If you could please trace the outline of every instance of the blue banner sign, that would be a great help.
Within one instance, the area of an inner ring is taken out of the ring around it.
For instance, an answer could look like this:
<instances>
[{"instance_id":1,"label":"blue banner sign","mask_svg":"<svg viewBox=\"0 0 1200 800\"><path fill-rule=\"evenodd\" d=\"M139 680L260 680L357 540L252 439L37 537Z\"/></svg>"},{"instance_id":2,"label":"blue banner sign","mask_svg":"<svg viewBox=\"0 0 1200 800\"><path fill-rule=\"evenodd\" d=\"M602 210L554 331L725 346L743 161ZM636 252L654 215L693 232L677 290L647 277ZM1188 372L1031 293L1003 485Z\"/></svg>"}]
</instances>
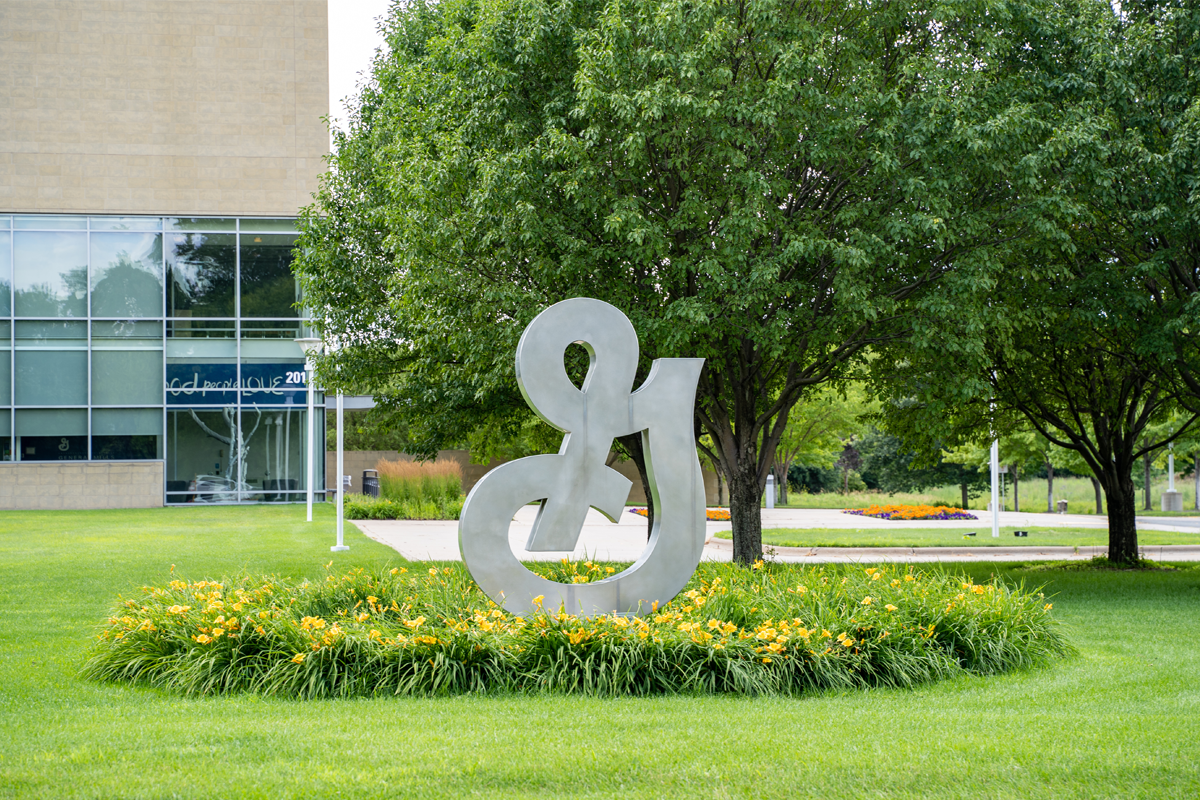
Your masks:
<instances>
[{"instance_id":1,"label":"blue banner sign","mask_svg":"<svg viewBox=\"0 0 1200 800\"><path fill-rule=\"evenodd\" d=\"M167 405L231 405L237 403L239 392L242 404L297 405L306 403L306 375L302 364L242 364L239 378L237 364L188 363L167 365L165 392Z\"/></svg>"}]
</instances>

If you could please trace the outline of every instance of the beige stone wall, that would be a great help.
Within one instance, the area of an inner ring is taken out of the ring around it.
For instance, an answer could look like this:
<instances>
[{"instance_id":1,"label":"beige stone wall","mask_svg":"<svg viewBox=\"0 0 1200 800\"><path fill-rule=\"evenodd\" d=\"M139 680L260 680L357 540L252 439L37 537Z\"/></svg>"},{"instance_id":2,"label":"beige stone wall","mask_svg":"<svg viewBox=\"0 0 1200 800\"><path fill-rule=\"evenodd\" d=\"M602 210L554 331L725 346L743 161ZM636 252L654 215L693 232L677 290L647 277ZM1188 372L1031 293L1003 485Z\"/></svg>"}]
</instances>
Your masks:
<instances>
[{"instance_id":1,"label":"beige stone wall","mask_svg":"<svg viewBox=\"0 0 1200 800\"><path fill-rule=\"evenodd\" d=\"M328 133L320 117L328 113L328 33L326 0L0 0L0 212L79 212L290 216L310 201L328 149Z\"/></svg>"},{"instance_id":2,"label":"beige stone wall","mask_svg":"<svg viewBox=\"0 0 1200 800\"><path fill-rule=\"evenodd\" d=\"M13 510L42 509L46 510L124 508L150 508L163 506L164 462L68 462L0 463L0 509Z\"/></svg>"},{"instance_id":3,"label":"beige stone wall","mask_svg":"<svg viewBox=\"0 0 1200 800\"><path fill-rule=\"evenodd\" d=\"M412 460L411 456L393 451L347 451L343 454L345 473L352 477L350 493L360 493L362 473L364 469L373 469L381 459L394 460ZM438 453L437 461L453 460L459 463L463 471L464 492L468 492L483 475L503 462L495 460L486 465L472 464L467 450L445 450ZM635 465L629 461L620 461L613 464L613 468L627 477L634 484L626 503L634 505L645 505L645 495ZM713 471L703 470L707 505L717 504L717 477ZM326 452L326 468L327 482L329 489L336 492L336 452Z\"/></svg>"}]
</instances>

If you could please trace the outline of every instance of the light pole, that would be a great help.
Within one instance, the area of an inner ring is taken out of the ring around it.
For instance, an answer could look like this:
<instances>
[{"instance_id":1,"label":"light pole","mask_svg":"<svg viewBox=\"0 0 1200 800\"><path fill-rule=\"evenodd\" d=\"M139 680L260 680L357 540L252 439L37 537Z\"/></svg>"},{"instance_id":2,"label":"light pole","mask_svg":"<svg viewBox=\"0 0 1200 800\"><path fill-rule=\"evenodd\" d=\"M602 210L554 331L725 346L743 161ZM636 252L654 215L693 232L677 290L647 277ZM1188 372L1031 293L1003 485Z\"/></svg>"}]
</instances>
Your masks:
<instances>
[{"instance_id":1,"label":"light pole","mask_svg":"<svg viewBox=\"0 0 1200 800\"><path fill-rule=\"evenodd\" d=\"M315 471L314 459L315 455L314 439L315 435L315 413L314 404L315 390L314 386L315 368L313 357L321 354L323 347L321 339L310 337L296 339L297 344L301 347L305 355L306 361L305 365L307 389L307 420L308 436L307 449L308 453L307 464L307 521L312 523Z\"/></svg>"},{"instance_id":2,"label":"light pole","mask_svg":"<svg viewBox=\"0 0 1200 800\"><path fill-rule=\"evenodd\" d=\"M336 397L337 447L337 544L330 547L331 551L346 551L350 548L344 544L344 498L345 482L343 477L344 467L344 430L343 419L344 403L342 390L338 389Z\"/></svg>"},{"instance_id":3,"label":"light pole","mask_svg":"<svg viewBox=\"0 0 1200 800\"><path fill-rule=\"evenodd\" d=\"M991 504L992 516L992 537L999 538L999 453L998 440L993 440L990 459L991 463L991 494L992 500Z\"/></svg>"}]
</instances>

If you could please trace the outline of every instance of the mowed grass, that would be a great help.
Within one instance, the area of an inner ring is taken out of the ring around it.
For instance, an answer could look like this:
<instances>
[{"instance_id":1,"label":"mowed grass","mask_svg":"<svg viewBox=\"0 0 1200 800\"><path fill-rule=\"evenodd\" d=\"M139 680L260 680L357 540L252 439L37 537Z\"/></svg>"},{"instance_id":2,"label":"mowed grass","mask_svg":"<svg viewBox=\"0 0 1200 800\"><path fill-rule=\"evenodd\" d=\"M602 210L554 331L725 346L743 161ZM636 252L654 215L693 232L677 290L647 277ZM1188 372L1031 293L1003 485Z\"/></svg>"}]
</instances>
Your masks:
<instances>
[{"instance_id":1,"label":"mowed grass","mask_svg":"<svg viewBox=\"0 0 1200 800\"><path fill-rule=\"evenodd\" d=\"M975 528L959 527L841 529L833 528L791 529L763 529L763 545L782 547L992 547L1108 546L1108 530L1095 528L1001 527L999 538L992 537L990 523ZM1182 545L1200 545L1200 533L1138 530L1139 546ZM715 533L716 538L732 539L730 530ZM1014 537L1015 530L1028 530L1028 537ZM966 536L974 530L976 536Z\"/></svg>"},{"instance_id":2,"label":"mowed grass","mask_svg":"<svg viewBox=\"0 0 1200 800\"><path fill-rule=\"evenodd\" d=\"M886 494L878 491L864 491L847 493L829 492L812 494L789 492L788 503L780 506L795 508L863 508L872 504L914 504L961 506L961 489L954 484L918 492ZM1169 488L1166 475L1155 477L1151 487L1151 510L1144 510L1140 472L1135 478L1138 515L1153 515L1199 516L1200 510L1196 510L1194 482L1190 476L1176 480L1176 490L1182 494L1183 512L1164 512L1160 510L1162 493ZM1094 488L1089 479L1080 477L1059 478L1054 480L1054 500L1068 500L1068 514L1094 514L1096 509ZM1050 511L1046 478L1022 478L1019 487L1019 509L1026 513L1040 513ZM984 491L971 499L966 508L985 512L990 501L990 492ZM1015 510L1011 477L1005 482L1003 510Z\"/></svg>"},{"instance_id":3,"label":"mowed grass","mask_svg":"<svg viewBox=\"0 0 1200 800\"><path fill-rule=\"evenodd\" d=\"M334 525L326 507L310 527L302 506L102 512L5 512L0 519L0 665L0 795L18 797L667 797L989 797L1196 797L1200 787L1200 572L1191 567L1170 573L1024 572L1018 567L972 563L961 568L979 581L994 573L1043 585L1080 655L1047 668L992 678L965 678L906 691L885 690L781 699L689 697L607 700L555 696L295 702L249 696L186 698L163 692L81 681L76 674L115 595L169 579L170 564L189 578L218 577L244 570L320 578L331 558L335 569L399 558L347 527L348 554L329 554Z\"/></svg>"}]
</instances>

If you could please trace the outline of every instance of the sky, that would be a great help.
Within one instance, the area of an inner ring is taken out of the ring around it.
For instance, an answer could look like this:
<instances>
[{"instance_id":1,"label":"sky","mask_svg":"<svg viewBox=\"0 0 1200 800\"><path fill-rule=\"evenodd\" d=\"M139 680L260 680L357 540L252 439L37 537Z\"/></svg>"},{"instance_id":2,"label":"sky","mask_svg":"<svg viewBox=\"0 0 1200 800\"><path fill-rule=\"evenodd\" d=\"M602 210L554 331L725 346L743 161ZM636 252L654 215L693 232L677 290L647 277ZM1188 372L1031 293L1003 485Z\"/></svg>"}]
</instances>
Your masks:
<instances>
[{"instance_id":1,"label":"sky","mask_svg":"<svg viewBox=\"0 0 1200 800\"><path fill-rule=\"evenodd\" d=\"M384 40L376 29L378 18L386 16L390 0L329 0L329 110L334 127L345 129L343 100L355 93L357 85L369 70L375 50L384 45Z\"/></svg>"}]
</instances>

